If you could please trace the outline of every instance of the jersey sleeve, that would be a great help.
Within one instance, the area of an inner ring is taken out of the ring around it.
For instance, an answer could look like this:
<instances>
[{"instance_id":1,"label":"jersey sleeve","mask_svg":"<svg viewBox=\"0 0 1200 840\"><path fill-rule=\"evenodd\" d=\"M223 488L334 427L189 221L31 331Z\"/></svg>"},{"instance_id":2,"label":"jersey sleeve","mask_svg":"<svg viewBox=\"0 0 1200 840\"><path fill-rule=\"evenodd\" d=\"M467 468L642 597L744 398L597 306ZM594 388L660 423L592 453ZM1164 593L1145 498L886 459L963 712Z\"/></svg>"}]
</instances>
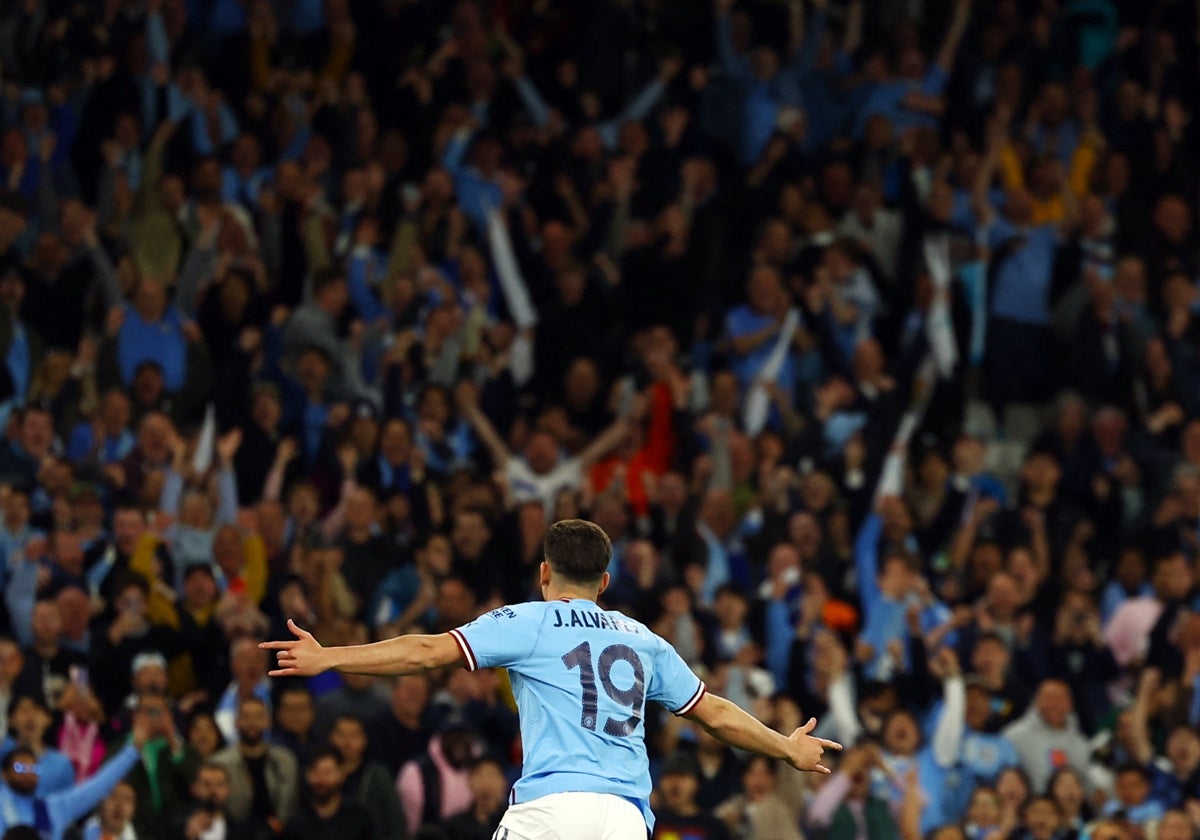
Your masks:
<instances>
[{"instance_id":1,"label":"jersey sleeve","mask_svg":"<svg viewBox=\"0 0 1200 840\"><path fill-rule=\"evenodd\" d=\"M469 671L474 671L480 668L507 667L527 657L533 649L539 633L544 615L544 609L530 609L545 606L539 603L501 607L486 613L474 620L449 632L459 645Z\"/></svg>"},{"instance_id":2,"label":"jersey sleeve","mask_svg":"<svg viewBox=\"0 0 1200 840\"><path fill-rule=\"evenodd\" d=\"M692 671L671 645L660 638L656 657L654 675L648 695L648 699L658 702L675 715L684 715L694 709L706 692L706 686Z\"/></svg>"}]
</instances>

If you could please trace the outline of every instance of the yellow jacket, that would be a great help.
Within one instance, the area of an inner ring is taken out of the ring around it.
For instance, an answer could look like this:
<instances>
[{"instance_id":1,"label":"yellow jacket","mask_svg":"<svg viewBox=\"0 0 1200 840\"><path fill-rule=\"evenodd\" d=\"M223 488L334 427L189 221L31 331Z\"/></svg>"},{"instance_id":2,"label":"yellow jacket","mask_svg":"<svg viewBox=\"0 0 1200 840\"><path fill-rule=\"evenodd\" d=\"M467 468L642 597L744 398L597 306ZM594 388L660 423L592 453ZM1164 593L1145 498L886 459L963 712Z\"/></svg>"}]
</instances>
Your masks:
<instances>
[{"instance_id":1,"label":"yellow jacket","mask_svg":"<svg viewBox=\"0 0 1200 840\"><path fill-rule=\"evenodd\" d=\"M154 567L155 555L160 540L153 534L145 534L139 541L130 560L130 570L142 576L150 587L150 594L147 603L147 619L154 623L166 625L178 629L179 619L174 601L167 595L167 591L161 586ZM259 535L251 534L243 539L243 549L244 563L241 577L245 586L245 594L255 605L260 605L265 595L268 573L265 544Z\"/></svg>"},{"instance_id":2,"label":"yellow jacket","mask_svg":"<svg viewBox=\"0 0 1200 840\"><path fill-rule=\"evenodd\" d=\"M1073 153L1068 174L1068 186L1074 196L1081 198L1087 193L1093 172L1099 157L1099 144L1089 134L1085 133ZM1000 151L999 170L1004 188L1008 190L1025 189L1027 185L1023 166L1012 144L1008 144ZM1032 209L1031 224L1036 225L1060 222L1065 218L1066 209L1062 196L1057 194L1043 200L1031 195Z\"/></svg>"}]
</instances>

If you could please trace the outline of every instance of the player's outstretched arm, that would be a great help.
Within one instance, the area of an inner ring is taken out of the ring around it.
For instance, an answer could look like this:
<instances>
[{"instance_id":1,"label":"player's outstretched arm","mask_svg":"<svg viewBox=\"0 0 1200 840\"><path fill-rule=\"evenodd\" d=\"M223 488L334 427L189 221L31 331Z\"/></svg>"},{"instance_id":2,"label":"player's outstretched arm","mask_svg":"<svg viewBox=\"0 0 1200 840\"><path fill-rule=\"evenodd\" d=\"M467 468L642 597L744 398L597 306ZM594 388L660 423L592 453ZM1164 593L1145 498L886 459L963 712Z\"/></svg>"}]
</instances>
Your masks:
<instances>
[{"instance_id":1,"label":"player's outstretched arm","mask_svg":"<svg viewBox=\"0 0 1200 840\"><path fill-rule=\"evenodd\" d=\"M366 645L322 647L312 635L289 620L288 625L296 640L263 642L260 648L277 652L278 668L269 672L272 677L313 676L329 670L372 676L396 676L423 672L463 664L461 649L449 634L401 636Z\"/></svg>"},{"instance_id":2,"label":"player's outstretched arm","mask_svg":"<svg viewBox=\"0 0 1200 840\"><path fill-rule=\"evenodd\" d=\"M798 770L831 773L830 769L819 762L826 749L841 750L842 746L835 742L810 735L817 722L814 717L788 737L771 729L730 701L707 692L695 707L683 716L697 723L717 739L731 746L773 758L785 760Z\"/></svg>"}]
</instances>

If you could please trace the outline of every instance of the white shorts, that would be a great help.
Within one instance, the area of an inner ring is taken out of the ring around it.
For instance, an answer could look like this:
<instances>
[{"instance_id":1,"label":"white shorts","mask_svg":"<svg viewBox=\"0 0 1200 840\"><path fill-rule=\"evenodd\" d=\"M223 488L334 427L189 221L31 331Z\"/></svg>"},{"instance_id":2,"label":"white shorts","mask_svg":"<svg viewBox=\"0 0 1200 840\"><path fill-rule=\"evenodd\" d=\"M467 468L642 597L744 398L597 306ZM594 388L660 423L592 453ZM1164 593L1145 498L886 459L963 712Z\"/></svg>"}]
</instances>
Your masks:
<instances>
[{"instance_id":1,"label":"white shorts","mask_svg":"<svg viewBox=\"0 0 1200 840\"><path fill-rule=\"evenodd\" d=\"M648 830L642 811L630 802L616 795L585 792L572 792L546 795L531 801L509 806L492 840L647 840Z\"/></svg>"}]
</instances>

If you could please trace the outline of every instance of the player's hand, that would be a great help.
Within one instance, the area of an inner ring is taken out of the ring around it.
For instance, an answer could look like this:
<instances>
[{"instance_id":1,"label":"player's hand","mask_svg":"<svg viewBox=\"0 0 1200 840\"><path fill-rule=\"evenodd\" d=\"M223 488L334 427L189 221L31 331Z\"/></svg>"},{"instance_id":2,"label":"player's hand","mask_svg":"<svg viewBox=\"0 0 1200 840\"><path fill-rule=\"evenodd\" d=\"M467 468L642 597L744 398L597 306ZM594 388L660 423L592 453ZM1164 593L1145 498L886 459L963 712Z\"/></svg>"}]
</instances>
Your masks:
<instances>
[{"instance_id":1,"label":"player's hand","mask_svg":"<svg viewBox=\"0 0 1200 840\"><path fill-rule=\"evenodd\" d=\"M326 651L309 632L298 627L290 618L287 623L290 631L298 638L294 641L284 641L264 642L259 645L261 649L278 651L277 656L278 668L269 672L269 676L275 677L296 676L315 676L329 669L329 665L326 660Z\"/></svg>"},{"instance_id":2,"label":"player's hand","mask_svg":"<svg viewBox=\"0 0 1200 840\"><path fill-rule=\"evenodd\" d=\"M810 718L805 725L795 730L789 739L792 745L792 753L788 758L788 762L797 769L803 771L811 771L826 774L832 773L830 769L819 762L826 749L840 751L843 746L836 742L815 737L810 734L817 724L816 718Z\"/></svg>"}]
</instances>

